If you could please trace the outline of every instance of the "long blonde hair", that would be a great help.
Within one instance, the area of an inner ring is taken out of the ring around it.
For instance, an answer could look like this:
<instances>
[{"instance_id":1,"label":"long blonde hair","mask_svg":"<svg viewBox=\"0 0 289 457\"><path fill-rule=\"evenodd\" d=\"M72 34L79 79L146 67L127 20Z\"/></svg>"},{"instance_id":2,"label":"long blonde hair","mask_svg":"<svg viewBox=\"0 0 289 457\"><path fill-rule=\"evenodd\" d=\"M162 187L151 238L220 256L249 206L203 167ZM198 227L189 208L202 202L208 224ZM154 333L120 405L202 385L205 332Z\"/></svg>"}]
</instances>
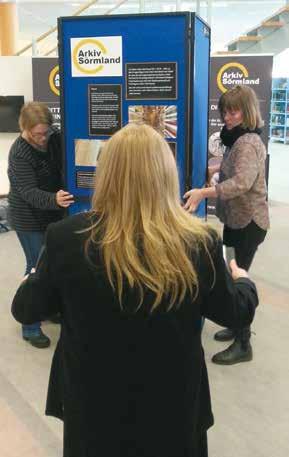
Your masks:
<instances>
[{"instance_id":1,"label":"long blonde hair","mask_svg":"<svg viewBox=\"0 0 289 457\"><path fill-rule=\"evenodd\" d=\"M143 301L145 287L154 293L155 298L151 310L154 310L166 298L167 310L178 305L189 291L193 299L197 296L199 284L196 268L197 255L201 245L206 246L211 236L204 223L190 215L181 207L180 200L178 175L175 160L168 144L154 129L146 125L129 124L111 137L102 150L96 175L96 185L92 203L92 216L98 216L90 228L91 232L87 242L87 248L93 244L100 248L109 282L117 293L121 307L125 280L131 288L138 288L140 296L139 307Z\"/></svg>"}]
</instances>

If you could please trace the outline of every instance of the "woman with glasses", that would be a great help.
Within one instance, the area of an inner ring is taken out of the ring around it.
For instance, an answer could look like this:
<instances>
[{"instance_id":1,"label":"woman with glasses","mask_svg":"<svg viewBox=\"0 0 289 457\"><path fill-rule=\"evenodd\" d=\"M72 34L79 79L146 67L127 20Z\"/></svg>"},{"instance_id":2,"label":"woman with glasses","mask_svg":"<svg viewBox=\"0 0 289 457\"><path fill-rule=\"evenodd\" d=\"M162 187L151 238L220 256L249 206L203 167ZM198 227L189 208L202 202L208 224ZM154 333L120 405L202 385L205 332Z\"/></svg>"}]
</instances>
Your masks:
<instances>
[{"instance_id":1,"label":"woman with glasses","mask_svg":"<svg viewBox=\"0 0 289 457\"><path fill-rule=\"evenodd\" d=\"M91 212L78 214L50 226L47 231L45 246L36 270L25 279L17 292L12 305L12 313L19 322L29 323L35 319L45 319L59 310L62 318L62 331L53 359L49 385L46 413L64 420L64 457L104 456L121 457L207 457L207 430L213 423L207 372L201 338L201 320L204 316L218 323L239 328L251 323L258 300L256 290L246 271L242 270L232 261L232 279L223 260L222 245L215 231L187 213L181 206L176 162L168 144L160 134L147 125L129 124L110 138L103 147L96 172L96 185Z\"/></svg>"},{"instance_id":2,"label":"woman with glasses","mask_svg":"<svg viewBox=\"0 0 289 457\"><path fill-rule=\"evenodd\" d=\"M30 102L23 106L20 115L19 122L21 133L11 147L9 155L8 170L8 175L10 183L9 202L11 225L15 230L24 252L26 260L26 275L35 266L44 240L44 234L49 224L62 218L62 208L67 208L73 201L73 196L61 189L61 154L59 137L60 133L52 129L53 118L51 113L46 105L36 102ZM38 348L44 348L50 346L50 339L42 332L40 322L36 322L30 325L22 325L22 338Z\"/></svg>"}]
</instances>

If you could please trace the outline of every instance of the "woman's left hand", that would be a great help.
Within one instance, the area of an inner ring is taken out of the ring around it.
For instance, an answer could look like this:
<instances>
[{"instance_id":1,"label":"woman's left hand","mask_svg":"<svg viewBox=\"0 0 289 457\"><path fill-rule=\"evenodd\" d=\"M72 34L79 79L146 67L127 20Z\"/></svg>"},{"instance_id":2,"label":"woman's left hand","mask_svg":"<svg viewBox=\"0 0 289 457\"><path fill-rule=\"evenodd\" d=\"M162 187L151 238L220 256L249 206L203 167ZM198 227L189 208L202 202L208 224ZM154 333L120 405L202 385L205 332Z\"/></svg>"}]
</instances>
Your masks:
<instances>
[{"instance_id":1,"label":"woman's left hand","mask_svg":"<svg viewBox=\"0 0 289 457\"><path fill-rule=\"evenodd\" d=\"M30 273L26 274L21 281L21 284L25 282L31 273L36 273L34 272L36 271L35 268L32 268L30 272Z\"/></svg>"},{"instance_id":2,"label":"woman's left hand","mask_svg":"<svg viewBox=\"0 0 289 457\"><path fill-rule=\"evenodd\" d=\"M190 212L192 212L196 211L200 203L203 199L202 189L192 189L184 194L183 198L184 198L188 199L184 206L184 209Z\"/></svg>"}]
</instances>

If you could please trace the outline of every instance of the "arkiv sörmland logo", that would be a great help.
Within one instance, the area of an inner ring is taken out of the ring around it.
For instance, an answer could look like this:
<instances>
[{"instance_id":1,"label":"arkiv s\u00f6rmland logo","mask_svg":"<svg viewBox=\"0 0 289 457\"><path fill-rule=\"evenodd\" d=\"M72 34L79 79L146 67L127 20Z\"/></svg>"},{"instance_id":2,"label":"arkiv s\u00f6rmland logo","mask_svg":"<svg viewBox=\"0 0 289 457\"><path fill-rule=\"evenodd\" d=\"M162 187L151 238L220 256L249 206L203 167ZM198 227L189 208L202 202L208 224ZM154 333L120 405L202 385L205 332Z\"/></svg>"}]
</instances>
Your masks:
<instances>
[{"instance_id":1,"label":"arkiv s\u00f6rmland logo","mask_svg":"<svg viewBox=\"0 0 289 457\"><path fill-rule=\"evenodd\" d=\"M76 37L70 38L71 50L71 73L72 77L111 76L122 76L123 71L122 58L122 36L107 36L103 37L93 36L89 37Z\"/></svg>"},{"instance_id":2,"label":"arkiv s\u00f6rmland logo","mask_svg":"<svg viewBox=\"0 0 289 457\"><path fill-rule=\"evenodd\" d=\"M237 85L260 85L260 78L252 79L249 76L249 72L245 65L244 65L239 62L230 62L223 65L220 69L217 74L217 85L220 91L224 93L229 89Z\"/></svg>"},{"instance_id":3,"label":"arkiv s\u00f6rmland logo","mask_svg":"<svg viewBox=\"0 0 289 457\"><path fill-rule=\"evenodd\" d=\"M101 71L103 68L103 63L109 63L102 60L107 53L106 47L98 40L90 38L85 38L78 43L75 47L73 53L73 61L76 68L81 72L88 74L94 74Z\"/></svg>"},{"instance_id":4,"label":"arkiv s\u00f6rmland logo","mask_svg":"<svg viewBox=\"0 0 289 457\"><path fill-rule=\"evenodd\" d=\"M59 96L60 94L60 89L59 91L60 86L59 71L59 65L57 65L50 71L49 76L49 86L51 90L55 95Z\"/></svg>"}]
</instances>

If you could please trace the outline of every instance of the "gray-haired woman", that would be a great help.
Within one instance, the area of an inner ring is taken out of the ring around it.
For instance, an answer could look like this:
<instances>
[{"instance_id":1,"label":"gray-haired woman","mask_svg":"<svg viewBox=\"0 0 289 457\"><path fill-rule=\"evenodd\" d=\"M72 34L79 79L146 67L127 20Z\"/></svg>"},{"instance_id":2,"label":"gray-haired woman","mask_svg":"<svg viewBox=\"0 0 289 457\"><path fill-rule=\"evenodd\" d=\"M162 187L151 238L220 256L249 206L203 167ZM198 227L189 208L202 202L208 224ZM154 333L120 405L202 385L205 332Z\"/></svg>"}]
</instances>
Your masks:
<instances>
[{"instance_id":1,"label":"gray-haired woman","mask_svg":"<svg viewBox=\"0 0 289 457\"><path fill-rule=\"evenodd\" d=\"M30 102L23 106L20 115L19 122L21 133L11 147L9 155L8 170L8 175L10 183L9 201L11 224L15 230L24 252L26 260L25 274L29 273L36 264L44 240L44 236L47 226L52 222L56 222L62 218L62 209L68 207L73 201L73 196L61 189L61 154L59 137L60 133L52 129L53 117L48 107L44 104L36 102ZM40 322L29 325L22 325L22 338L38 348L44 348L49 346L50 342L49 338L42 332Z\"/></svg>"}]
</instances>

